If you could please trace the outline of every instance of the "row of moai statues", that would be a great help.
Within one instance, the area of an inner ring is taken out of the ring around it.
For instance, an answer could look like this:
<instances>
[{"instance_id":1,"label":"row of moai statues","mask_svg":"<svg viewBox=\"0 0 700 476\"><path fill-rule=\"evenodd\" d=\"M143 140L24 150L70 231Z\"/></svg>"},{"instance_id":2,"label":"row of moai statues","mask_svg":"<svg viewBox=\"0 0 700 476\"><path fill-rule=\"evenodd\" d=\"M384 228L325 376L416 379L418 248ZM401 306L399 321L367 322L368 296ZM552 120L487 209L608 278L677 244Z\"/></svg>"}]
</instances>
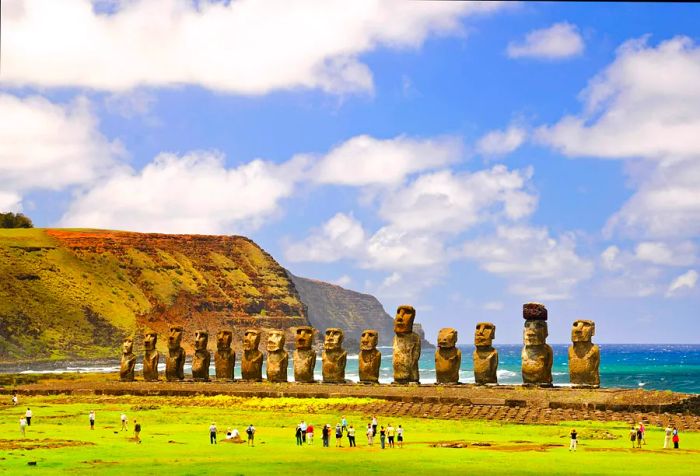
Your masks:
<instances>
[{"instance_id":1,"label":"row of moai statues","mask_svg":"<svg viewBox=\"0 0 700 476\"><path fill-rule=\"evenodd\" d=\"M537 303L526 303L523 308L524 325L522 359L522 377L525 385L552 386L552 348L547 344L547 311L544 305ZM421 338L412 330L416 313L414 307L403 305L398 308L394 322L393 361L394 383L419 383L419 360L421 353ZM599 387L599 347L590 342L595 330L595 323L587 320L576 320L573 325L572 336L573 345L569 349L569 367L571 383L577 386ZM475 383L480 385L497 384L498 352L493 346L496 328L491 322L481 322L475 325L473 363ZM458 384L462 357L461 351L457 346L458 332L451 328L444 328L439 331L435 361L436 379L439 384ZM325 333L322 361L322 374L324 383L344 383L347 352L342 346L344 335L340 328L328 328ZM295 329L295 349L293 355L294 378L296 382L313 383L317 354L313 347L314 328L302 326ZM378 383L382 355L377 348L379 333L368 329L361 334L359 358L359 381L365 383ZM267 352L267 380L273 382L286 382L289 356L285 348L285 331L268 331ZM261 335L257 329L249 329L244 332L241 366L242 381L262 381L263 354L259 349ZM165 376L168 381L184 380L185 351L181 346L183 327L172 326L169 334ZM217 380L234 380L235 354L231 348L232 331L222 330L217 335L217 350L215 354L215 373ZM192 379L200 381L209 381L210 355L207 349L208 332L198 330L195 334L195 351L192 361ZM158 371L159 353L156 349L157 334L149 331L144 338L143 376L145 381L155 381L159 379ZM124 343L120 374L121 379L127 381L134 380L135 357L133 353L133 340L127 339Z\"/></svg>"}]
</instances>

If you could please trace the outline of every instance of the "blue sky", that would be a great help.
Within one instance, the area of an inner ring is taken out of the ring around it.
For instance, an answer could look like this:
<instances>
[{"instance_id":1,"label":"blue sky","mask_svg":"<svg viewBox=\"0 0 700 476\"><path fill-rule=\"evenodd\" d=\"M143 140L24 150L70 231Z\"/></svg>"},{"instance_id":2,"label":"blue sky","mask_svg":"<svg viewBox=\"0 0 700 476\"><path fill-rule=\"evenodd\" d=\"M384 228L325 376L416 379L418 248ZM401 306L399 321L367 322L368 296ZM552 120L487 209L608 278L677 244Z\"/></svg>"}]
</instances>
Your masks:
<instances>
[{"instance_id":1,"label":"blue sky","mask_svg":"<svg viewBox=\"0 0 700 476\"><path fill-rule=\"evenodd\" d=\"M181 233L243 234L252 238L292 272L376 295L391 315L398 304L413 304L432 341L440 327L457 327L462 342L471 342L475 322L492 320L497 326L497 342L520 342L522 302L541 301L550 309L550 342L568 342L571 322L580 317L597 321L596 342L698 342L700 199L700 6L691 4L616 4L380 2L250 2L31 0L11 0L2 2L3 36L0 81L0 209L25 212L40 226L73 226Z\"/></svg>"}]
</instances>

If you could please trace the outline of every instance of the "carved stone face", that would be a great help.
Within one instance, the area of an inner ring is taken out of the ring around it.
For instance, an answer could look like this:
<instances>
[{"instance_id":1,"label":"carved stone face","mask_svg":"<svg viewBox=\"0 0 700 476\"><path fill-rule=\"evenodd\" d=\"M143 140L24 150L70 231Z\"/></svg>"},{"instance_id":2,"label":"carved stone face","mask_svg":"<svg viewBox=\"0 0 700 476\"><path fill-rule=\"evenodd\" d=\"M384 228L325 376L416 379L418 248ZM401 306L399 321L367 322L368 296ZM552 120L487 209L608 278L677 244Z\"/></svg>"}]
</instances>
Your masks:
<instances>
[{"instance_id":1,"label":"carved stone face","mask_svg":"<svg viewBox=\"0 0 700 476\"><path fill-rule=\"evenodd\" d=\"M481 322L477 323L475 332L474 339L475 346L491 346L494 338L495 340L495 334L496 328L494 324L487 322Z\"/></svg>"},{"instance_id":2,"label":"carved stone face","mask_svg":"<svg viewBox=\"0 0 700 476\"><path fill-rule=\"evenodd\" d=\"M183 329L181 326L172 326L169 331L168 348L174 350L180 348L182 339Z\"/></svg>"},{"instance_id":3,"label":"carved stone face","mask_svg":"<svg viewBox=\"0 0 700 476\"><path fill-rule=\"evenodd\" d=\"M591 342L592 336L595 335L595 323L590 320L577 320L573 322L571 338L572 338L572 342Z\"/></svg>"},{"instance_id":4,"label":"carved stone face","mask_svg":"<svg viewBox=\"0 0 700 476\"><path fill-rule=\"evenodd\" d=\"M197 331L195 334L195 344L194 346L196 351L205 350L207 349L208 341L208 332L204 331Z\"/></svg>"},{"instance_id":5,"label":"carved stone face","mask_svg":"<svg viewBox=\"0 0 700 476\"><path fill-rule=\"evenodd\" d=\"M284 349L286 339L284 331L272 331L268 333L267 348L267 352L276 352Z\"/></svg>"},{"instance_id":6,"label":"carved stone face","mask_svg":"<svg viewBox=\"0 0 700 476\"><path fill-rule=\"evenodd\" d=\"M124 354L131 354L133 351L133 340L130 338L128 338L123 341L123 347L122 345L123 353Z\"/></svg>"},{"instance_id":7,"label":"carved stone face","mask_svg":"<svg viewBox=\"0 0 700 476\"><path fill-rule=\"evenodd\" d=\"M307 326L303 326L296 329L296 348L299 349L306 350L311 349L313 341L313 328Z\"/></svg>"},{"instance_id":8,"label":"carved stone face","mask_svg":"<svg viewBox=\"0 0 700 476\"><path fill-rule=\"evenodd\" d=\"M328 328L325 334L324 349L329 350L340 350L342 345L344 335L342 330L338 328Z\"/></svg>"},{"instance_id":9,"label":"carved stone face","mask_svg":"<svg viewBox=\"0 0 700 476\"><path fill-rule=\"evenodd\" d=\"M150 351L155 350L157 342L157 333L153 332L149 332L144 335L144 349L148 351Z\"/></svg>"},{"instance_id":10,"label":"carved stone face","mask_svg":"<svg viewBox=\"0 0 700 476\"><path fill-rule=\"evenodd\" d=\"M410 334L413 330L413 324L415 317L415 309L410 306L403 305L398 307L394 322L394 330L396 334Z\"/></svg>"},{"instance_id":11,"label":"carved stone face","mask_svg":"<svg viewBox=\"0 0 700 476\"><path fill-rule=\"evenodd\" d=\"M361 335L360 342L360 349L365 351L372 350L376 349L378 342L378 332L375 330L368 330L363 331Z\"/></svg>"},{"instance_id":12,"label":"carved stone face","mask_svg":"<svg viewBox=\"0 0 700 476\"><path fill-rule=\"evenodd\" d=\"M232 341L232 332L230 331L224 330L217 333L217 350L223 350L230 349Z\"/></svg>"},{"instance_id":13,"label":"carved stone face","mask_svg":"<svg viewBox=\"0 0 700 476\"><path fill-rule=\"evenodd\" d=\"M254 329L250 329L245 331L243 342L243 346L244 350L248 351L257 350L259 346L260 340L260 336L259 331Z\"/></svg>"},{"instance_id":14,"label":"carved stone face","mask_svg":"<svg viewBox=\"0 0 700 476\"><path fill-rule=\"evenodd\" d=\"M456 330L452 328L443 328L439 330L438 339L438 347L443 348L453 348L456 346L458 334Z\"/></svg>"},{"instance_id":15,"label":"carved stone face","mask_svg":"<svg viewBox=\"0 0 700 476\"><path fill-rule=\"evenodd\" d=\"M525 321L523 337L525 345L541 345L546 343L546 338L548 334L547 322L539 320L528 320Z\"/></svg>"}]
</instances>

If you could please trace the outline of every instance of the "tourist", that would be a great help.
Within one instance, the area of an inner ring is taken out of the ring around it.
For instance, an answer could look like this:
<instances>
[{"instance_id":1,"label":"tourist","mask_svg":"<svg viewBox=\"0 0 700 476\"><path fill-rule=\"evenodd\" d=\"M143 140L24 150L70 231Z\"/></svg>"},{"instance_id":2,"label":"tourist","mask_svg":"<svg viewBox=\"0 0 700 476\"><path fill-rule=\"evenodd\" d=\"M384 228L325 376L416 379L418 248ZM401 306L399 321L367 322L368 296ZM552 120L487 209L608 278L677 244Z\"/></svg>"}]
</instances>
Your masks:
<instances>
[{"instance_id":1,"label":"tourist","mask_svg":"<svg viewBox=\"0 0 700 476\"><path fill-rule=\"evenodd\" d=\"M390 448L394 448L394 442L395 430L391 423L390 422L386 429L386 433L388 440L388 444Z\"/></svg>"},{"instance_id":2,"label":"tourist","mask_svg":"<svg viewBox=\"0 0 700 476\"><path fill-rule=\"evenodd\" d=\"M21 417L19 421L19 424L21 435L24 437L26 433L27 422L25 417Z\"/></svg>"},{"instance_id":3,"label":"tourist","mask_svg":"<svg viewBox=\"0 0 700 476\"><path fill-rule=\"evenodd\" d=\"M336 442L336 447L342 447L342 437L343 433L342 431L342 427L340 423L337 423L335 430Z\"/></svg>"},{"instance_id":4,"label":"tourist","mask_svg":"<svg viewBox=\"0 0 700 476\"><path fill-rule=\"evenodd\" d=\"M637 444L637 448L641 448L642 438L643 434L642 431L641 427L642 428L641 424L637 426L636 433Z\"/></svg>"},{"instance_id":5,"label":"tourist","mask_svg":"<svg viewBox=\"0 0 700 476\"><path fill-rule=\"evenodd\" d=\"M297 446L301 446L303 443L302 436L301 423L297 425L295 433L296 438L296 442Z\"/></svg>"},{"instance_id":6,"label":"tourist","mask_svg":"<svg viewBox=\"0 0 700 476\"><path fill-rule=\"evenodd\" d=\"M672 436L673 434L672 439L674 445L674 449L679 449L679 434L678 430L676 426L673 427Z\"/></svg>"},{"instance_id":7,"label":"tourist","mask_svg":"<svg viewBox=\"0 0 700 476\"><path fill-rule=\"evenodd\" d=\"M231 433L231 440L235 442L242 442L239 431L238 432L237 428L234 428Z\"/></svg>"},{"instance_id":8,"label":"tourist","mask_svg":"<svg viewBox=\"0 0 700 476\"><path fill-rule=\"evenodd\" d=\"M308 427L305 421L303 420L302 419L301 426L301 430L302 442L305 443L306 441L306 439Z\"/></svg>"},{"instance_id":9,"label":"tourist","mask_svg":"<svg viewBox=\"0 0 700 476\"><path fill-rule=\"evenodd\" d=\"M27 426L31 426L31 419L33 415L32 410L31 412L30 408L27 408L27 410L25 414L25 417L27 422Z\"/></svg>"},{"instance_id":10,"label":"tourist","mask_svg":"<svg viewBox=\"0 0 700 476\"><path fill-rule=\"evenodd\" d=\"M228 440L232 439L232 429L229 427L228 426L225 439Z\"/></svg>"},{"instance_id":11,"label":"tourist","mask_svg":"<svg viewBox=\"0 0 700 476\"><path fill-rule=\"evenodd\" d=\"M646 445L645 434L645 427L642 421L639 425L640 427L641 435L643 444Z\"/></svg>"},{"instance_id":12,"label":"tourist","mask_svg":"<svg viewBox=\"0 0 700 476\"><path fill-rule=\"evenodd\" d=\"M138 420L134 420L134 438L139 445L141 442L140 436L141 428L141 424L136 421Z\"/></svg>"},{"instance_id":13,"label":"tourist","mask_svg":"<svg viewBox=\"0 0 700 476\"><path fill-rule=\"evenodd\" d=\"M250 446L254 447L254 442L255 428L252 423L246 428L248 446Z\"/></svg>"},{"instance_id":14,"label":"tourist","mask_svg":"<svg viewBox=\"0 0 700 476\"><path fill-rule=\"evenodd\" d=\"M631 443L631 446L634 450L637 433L637 432L634 426L635 425L633 425L630 430L629 435Z\"/></svg>"},{"instance_id":15,"label":"tourist","mask_svg":"<svg viewBox=\"0 0 700 476\"><path fill-rule=\"evenodd\" d=\"M373 444L373 439L375 431L372 427L372 424L368 424L367 426L366 437L367 435L368 446L372 446Z\"/></svg>"},{"instance_id":16,"label":"tourist","mask_svg":"<svg viewBox=\"0 0 700 476\"><path fill-rule=\"evenodd\" d=\"M18 403L18 397L16 391L17 390L14 390L12 396L12 402L13 406L16 406Z\"/></svg>"},{"instance_id":17,"label":"tourist","mask_svg":"<svg viewBox=\"0 0 700 476\"><path fill-rule=\"evenodd\" d=\"M403 446L403 437L404 431L401 425L399 425L397 431L397 439L398 445L401 449Z\"/></svg>"},{"instance_id":18,"label":"tourist","mask_svg":"<svg viewBox=\"0 0 700 476\"><path fill-rule=\"evenodd\" d=\"M381 426L380 429L380 443L381 449L385 449L385 444L386 432L383 426Z\"/></svg>"},{"instance_id":19,"label":"tourist","mask_svg":"<svg viewBox=\"0 0 700 476\"><path fill-rule=\"evenodd\" d=\"M376 436L377 431L378 421L376 416L373 416L372 421L373 437Z\"/></svg>"},{"instance_id":20,"label":"tourist","mask_svg":"<svg viewBox=\"0 0 700 476\"><path fill-rule=\"evenodd\" d=\"M306 435L309 446L313 444L314 428L312 424L309 424L307 428L307 432Z\"/></svg>"},{"instance_id":21,"label":"tourist","mask_svg":"<svg viewBox=\"0 0 700 476\"><path fill-rule=\"evenodd\" d=\"M345 417L346 416L342 416L341 423L342 431L345 432L347 431L347 421Z\"/></svg>"},{"instance_id":22,"label":"tourist","mask_svg":"<svg viewBox=\"0 0 700 476\"><path fill-rule=\"evenodd\" d=\"M127 417L125 413L121 413L121 430L119 431L123 431L124 430L128 432Z\"/></svg>"},{"instance_id":23,"label":"tourist","mask_svg":"<svg viewBox=\"0 0 700 476\"><path fill-rule=\"evenodd\" d=\"M322 435L323 447L329 447L330 426L329 424L325 424L322 430Z\"/></svg>"},{"instance_id":24,"label":"tourist","mask_svg":"<svg viewBox=\"0 0 700 476\"><path fill-rule=\"evenodd\" d=\"M212 422L209 429L210 433L210 444L217 444L217 428L215 422Z\"/></svg>"},{"instance_id":25,"label":"tourist","mask_svg":"<svg viewBox=\"0 0 700 476\"><path fill-rule=\"evenodd\" d=\"M89 414L90 429L93 430L94 430L95 418L95 411L93 410L91 410Z\"/></svg>"},{"instance_id":26,"label":"tourist","mask_svg":"<svg viewBox=\"0 0 700 476\"><path fill-rule=\"evenodd\" d=\"M577 445L577 433L575 429L572 429L570 435L570 446L569 451L576 451Z\"/></svg>"},{"instance_id":27,"label":"tourist","mask_svg":"<svg viewBox=\"0 0 700 476\"><path fill-rule=\"evenodd\" d=\"M672 436L673 429L671 428L670 423L666 425L665 431L664 444L663 448L665 449L669 449L670 447Z\"/></svg>"},{"instance_id":28,"label":"tourist","mask_svg":"<svg viewBox=\"0 0 700 476\"><path fill-rule=\"evenodd\" d=\"M347 433L349 441L349 446L352 447L356 447L355 438L355 430L353 426L354 425L350 425L347 431Z\"/></svg>"}]
</instances>

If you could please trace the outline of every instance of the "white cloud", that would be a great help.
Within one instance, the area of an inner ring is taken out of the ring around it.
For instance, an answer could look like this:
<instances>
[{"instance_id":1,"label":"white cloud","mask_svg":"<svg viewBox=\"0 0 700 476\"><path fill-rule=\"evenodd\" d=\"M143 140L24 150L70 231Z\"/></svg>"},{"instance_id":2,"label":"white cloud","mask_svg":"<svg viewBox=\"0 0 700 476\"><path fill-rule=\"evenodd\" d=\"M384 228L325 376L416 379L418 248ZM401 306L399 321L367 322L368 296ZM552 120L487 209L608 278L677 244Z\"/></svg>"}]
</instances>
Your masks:
<instances>
[{"instance_id":1,"label":"white cloud","mask_svg":"<svg viewBox=\"0 0 700 476\"><path fill-rule=\"evenodd\" d=\"M515 294L522 295L530 299L552 300L570 298L574 287L580 282L590 277L593 272L593 264L576 253L574 235L565 234L556 239L550 236L546 228L535 228L523 226L508 227L502 226L498 228L495 236L488 236L466 242L463 248L464 257L477 261L483 270L506 278L509 283L509 290Z\"/></svg>"},{"instance_id":2,"label":"white cloud","mask_svg":"<svg viewBox=\"0 0 700 476\"><path fill-rule=\"evenodd\" d=\"M335 284L342 287L346 287L350 285L352 283L352 279L349 275L345 274L333 281L333 284Z\"/></svg>"},{"instance_id":3,"label":"white cloud","mask_svg":"<svg viewBox=\"0 0 700 476\"><path fill-rule=\"evenodd\" d=\"M18 212L22 210L22 205L21 203L22 197L17 193L0 190L0 212Z\"/></svg>"},{"instance_id":4,"label":"white cloud","mask_svg":"<svg viewBox=\"0 0 700 476\"><path fill-rule=\"evenodd\" d=\"M482 309L488 311L499 311L504 309L504 305L502 302L498 301L489 301L491 302L486 302L482 305Z\"/></svg>"},{"instance_id":5,"label":"white cloud","mask_svg":"<svg viewBox=\"0 0 700 476\"><path fill-rule=\"evenodd\" d=\"M508 56L512 58L520 58L522 57L544 59L562 59L580 55L584 49L584 42L576 26L567 22L555 23L550 27L529 32L523 41L509 43L507 50Z\"/></svg>"},{"instance_id":6,"label":"white cloud","mask_svg":"<svg viewBox=\"0 0 700 476\"><path fill-rule=\"evenodd\" d=\"M696 250L695 245L689 241L678 243L671 245L661 242L643 242L638 244L635 249L635 256L638 260L645 261L658 265L679 266L685 266L692 265L696 260L695 254Z\"/></svg>"},{"instance_id":7,"label":"white cloud","mask_svg":"<svg viewBox=\"0 0 700 476\"><path fill-rule=\"evenodd\" d=\"M604 250L601 254L601 263L603 268L609 270L613 270L620 269L621 265L618 258L620 255L620 248L614 245L611 245Z\"/></svg>"},{"instance_id":8,"label":"white cloud","mask_svg":"<svg viewBox=\"0 0 700 476\"><path fill-rule=\"evenodd\" d=\"M694 270L689 270L672 281L667 290L666 295L668 297L673 295L679 292L685 288L689 289L693 289L696 285L698 280L698 273Z\"/></svg>"},{"instance_id":9,"label":"white cloud","mask_svg":"<svg viewBox=\"0 0 700 476\"><path fill-rule=\"evenodd\" d=\"M522 145L526 137L526 132L523 128L516 126L510 126L507 130L503 131L499 130L495 130L488 133L479 139L476 146L477 152L485 156L501 156L513 152Z\"/></svg>"},{"instance_id":10,"label":"white cloud","mask_svg":"<svg viewBox=\"0 0 700 476\"><path fill-rule=\"evenodd\" d=\"M146 116L151 110L156 100L155 95L142 90L133 90L133 91L111 94L105 100L105 105L108 111L114 114L117 114L127 119L130 119L139 116Z\"/></svg>"},{"instance_id":11,"label":"white cloud","mask_svg":"<svg viewBox=\"0 0 700 476\"><path fill-rule=\"evenodd\" d=\"M331 262L346 258L362 255L365 244L366 235L361 223L351 215L341 213L337 213L307 238L301 242L288 245L285 251L286 258L293 262L307 261L320 262Z\"/></svg>"},{"instance_id":12,"label":"white cloud","mask_svg":"<svg viewBox=\"0 0 700 476\"><path fill-rule=\"evenodd\" d=\"M208 233L239 232L254 229L265 219L278 212L279 201L292 194L296 181L301 176L300 165L293 160L281 165L255 160L235 168L226 168L222 155L210 152L193 152L181 157L171 154L161 154L139 172L123 171L95 184L91 189L77 196L59 223L63 226L80 227L113 228L147 232L186 233Z\"/></svg>"},{"instance_id":13,"label":"white cloud","mask_svg":"<svg viewBox=\"0 0 700 476\"><path fill-rule=\"evenodd\" d=\"M417 139L404 136L382 140L361 134L346 141L318 159L309 174L310 179L319 183L354 186L399 184L409 174L442 166L457 161L462 153L462 145L458 139L450 137L431 139Z\"/></svg>"},{"instance_id":14,"label":"white cloud","mask_svg":"<svg viewBox=\"0 0 700 476\"><path fill-rule=\"evenodd\" d=\"M191 84L218 91L246 94L262 94L275 90L294 88L316 88L335 93L371 91L373 87L371 70L357 58L362 54L380 47L399 48L418 48L429 36L462 34L462 17L503 8L503 4L448 2L405 2L401 0L366 0L349 2L344 0L298 0L291 5L286 0L216 2L176 0L135 0L115 2L109 12L97 11L90 0L7 0L2 2L3 30L3 80L5 84L44 87L78 86L101 90L122 91L142 86L169 86Z\"/></svg>"}]
</instances>

